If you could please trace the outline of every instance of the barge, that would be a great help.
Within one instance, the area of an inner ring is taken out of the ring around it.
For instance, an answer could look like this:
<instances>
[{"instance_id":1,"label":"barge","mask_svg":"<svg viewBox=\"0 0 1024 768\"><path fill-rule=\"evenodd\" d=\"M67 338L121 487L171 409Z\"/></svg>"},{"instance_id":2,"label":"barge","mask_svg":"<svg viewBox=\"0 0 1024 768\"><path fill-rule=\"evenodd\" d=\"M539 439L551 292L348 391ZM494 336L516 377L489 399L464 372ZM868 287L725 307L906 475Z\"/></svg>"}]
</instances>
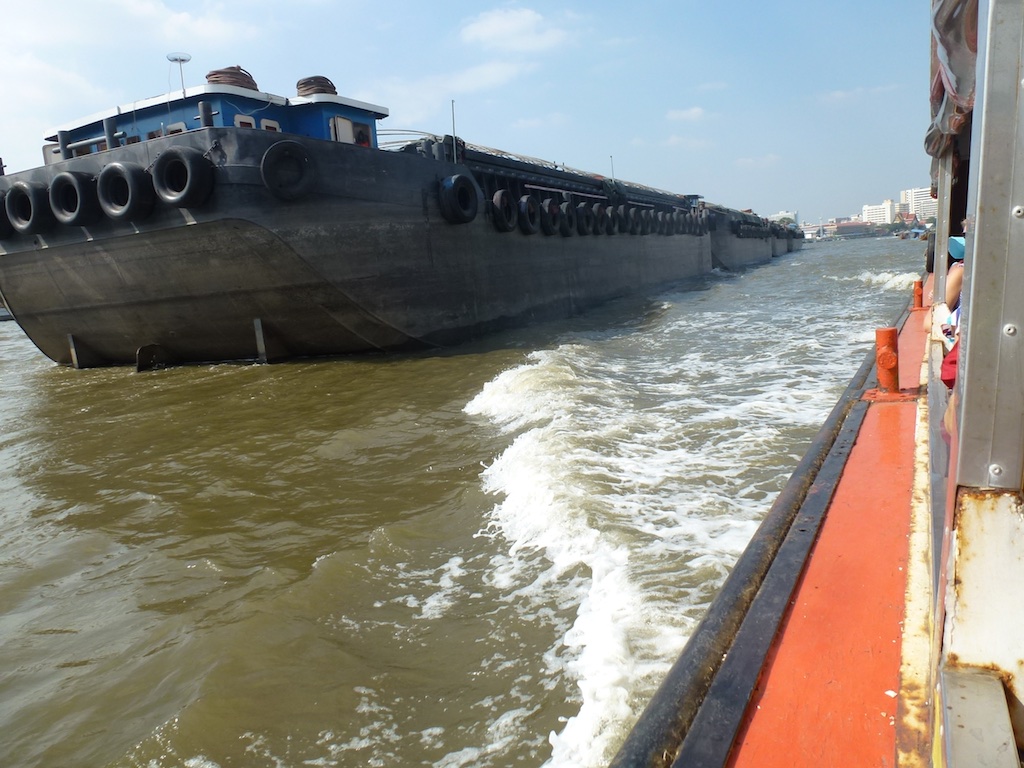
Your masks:
<instances>
[{"instance_id":1,"label":"barge","mask_svg":"<svg viewBox=\"0 0 1024 768\"><path fill-rule=\"evenodd\" d=\"M662 288L721 268L734 269L762 263L801 244L757 216L706 203L697 194L674 194L469 144L455 136L420 135L383 143L378 126L388 109L341 96L326 77L303 78L292 98L261 92L247 71L233 67L209 73L206 84L119 107L64 127L49 138L41 167L0 177L0 292L13 317L40 350L57 363L79 367L133 364L140 368L169 364L235 360L277 361L291 358L446 346L501 329L573 315L616 297Z\"/></svg>"}]
</instances>

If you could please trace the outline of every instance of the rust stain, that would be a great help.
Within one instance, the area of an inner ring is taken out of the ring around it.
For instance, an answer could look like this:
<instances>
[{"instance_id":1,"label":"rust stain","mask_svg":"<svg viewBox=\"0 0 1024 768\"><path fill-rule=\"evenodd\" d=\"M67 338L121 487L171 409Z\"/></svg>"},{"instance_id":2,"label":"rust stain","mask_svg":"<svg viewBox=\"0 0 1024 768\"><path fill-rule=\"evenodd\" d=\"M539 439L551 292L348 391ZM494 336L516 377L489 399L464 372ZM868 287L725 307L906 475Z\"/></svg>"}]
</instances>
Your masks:
<instances>
[{"instance_id":1,"label":"rust stain","mask_svg":"<svg viewBox=\"0 0 1024 768\"><path fill-rule=\"evenodd\" d=\"M895 392L875 388L867 390L861 395L861 400L872 402L906 402L918 400L924 392L920 386L915 388L902 388Z\"/></svg>"}]
</instances>

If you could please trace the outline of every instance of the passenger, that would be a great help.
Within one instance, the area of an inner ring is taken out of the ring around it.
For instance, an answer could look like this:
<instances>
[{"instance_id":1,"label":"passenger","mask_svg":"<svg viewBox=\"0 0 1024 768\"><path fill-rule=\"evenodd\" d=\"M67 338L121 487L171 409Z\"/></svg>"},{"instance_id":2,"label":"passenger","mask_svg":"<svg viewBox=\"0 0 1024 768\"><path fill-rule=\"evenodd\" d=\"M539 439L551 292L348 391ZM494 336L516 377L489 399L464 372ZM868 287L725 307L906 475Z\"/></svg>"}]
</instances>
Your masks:
<instances>
[{"instance_id":1,"label":"passenger","mask_svg":"<svg viewBox=\"0 0 1024 768\"><path fill-rule=\"evenodd\" d=\"M959 349L959 338L953 344L952 348L944 355L941 365L940 372L940 378L948 389L952 390L955 384L958 365Z\"/></svg>"},{"instance_id":2,"label":"passenger","mask_svg":"<svg viewBox=\"0 0 1024 768\"><path fill-rule=\"evenodd\" d=\"M957 405L956 379L959 365L959 330L964 270L965 242L964 236L951 236L948 242L948 248L950 260L947 270L945 289L946 304L951 310L947 323L941 325L947 350L943 358L940 369L940 378L949 390L949 398L943 415L942 428L943 438L948 444L956 429ZM967 233L968 219L961 221L962 232Z\"/></svg>"},{"instance_id":3,"label":"passenger","mask_svg":"<svg viewBox=\"0 0 1024 768\"><path fill-rule=\"evenodd\" d=\"M965 238L961 236L954 236L949 238L948 246L950 261L947 271L945 287L945 297L947 306L954 312L958 312L960 303L960 297L963 281L963 263L965 248Z\"/></svg>"},{"instance_id":4,"label":"passenger","mask_svg":"<svg viewBox=\"0 0 1024 768\"><path fill-rule=\"evenodd\" d=\"M948 237L948 254L949 258L945 284L944 301L940 308L948 314L941 326L947 351L954 345L958 334L961 312L961 298L964 274L965 237L961 235Z\"/></svg>"}]
</instances>

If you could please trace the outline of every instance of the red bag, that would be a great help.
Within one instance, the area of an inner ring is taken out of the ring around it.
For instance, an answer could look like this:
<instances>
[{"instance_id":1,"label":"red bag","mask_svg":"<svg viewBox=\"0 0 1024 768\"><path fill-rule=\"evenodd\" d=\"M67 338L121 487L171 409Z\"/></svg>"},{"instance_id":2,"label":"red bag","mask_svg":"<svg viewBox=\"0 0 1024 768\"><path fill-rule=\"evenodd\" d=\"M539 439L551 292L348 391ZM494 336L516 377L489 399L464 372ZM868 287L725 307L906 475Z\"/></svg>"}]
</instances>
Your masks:
<instances>
[{"instance_id":1,"label":"red bag","mask_svg":"<svg viewBox=\"0 0 1024 768\"><path fill-rule=\"evenodd\" d=\"M940 375L941 379L948 389L952 389L954 385L957 373L958 361L959 339L957 339L953 346L945 355L941 364Z\"/></svg>"}]
</instances>

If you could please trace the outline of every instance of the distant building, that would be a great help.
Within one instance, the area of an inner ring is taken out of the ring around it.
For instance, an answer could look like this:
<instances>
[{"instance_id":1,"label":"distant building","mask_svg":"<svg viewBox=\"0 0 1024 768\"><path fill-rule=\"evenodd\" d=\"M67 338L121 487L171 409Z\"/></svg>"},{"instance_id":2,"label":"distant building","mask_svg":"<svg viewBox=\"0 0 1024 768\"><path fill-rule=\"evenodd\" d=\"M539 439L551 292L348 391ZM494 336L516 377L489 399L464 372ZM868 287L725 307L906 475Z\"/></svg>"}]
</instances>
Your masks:
<instances>
[{"instance_id":1,"label":"distant building","mask_svg":"<svg viewBox=\"0 0 1024 768\"><path fill-rule=\"evenodd\" d=\"M916 215L919 220L923 222L930 218L936 217L938 201L931 197L930 187L924 187L905 190L900 193L900 202L907 205L907 211Z\"/></svg>"},{"instance_id":2,"label":"distant building","mask_svg":"<svg viewBox=\"0 0 1024 768\"><path fill-rule=\"evenodd\" d=\"M846 221L836 225L835 235L838 237L852 237L865 236L875 234L875 224L869 221Z\"/></svg>"},{"instance_id":3,"label":"distant building","mask_svg":"<svg viewBox=\"0 0 1024 768\"><path fill-rule=\"evenodd\" d=\"M787 218L794 223L799 222L798 213L793 211L781 211L767 217L769 221L776 222L780 221L785 218Z\"/></svg>"},{"instance_id":4,"label":"distant building","mask_svg":"<svg viewBox=\"0 0 1024 768\"><path fill-rule=\"evenodd\" d=\"M861 219L864 222L869 222L881 225L889 225L895 220L897 213L897 205L892 199L888 199L879 205L863 205Z\"/></svg>"},{"instance_id":5,"label":"distant building","mask_svg":"<svg viewBox=\"0 0 1024 768\"><path fill-rule=\"evenodd\" d=\"M898 212L895 223L899 223L909 229L914 229L923 227L923 225L916 214L908 212Z\"/></svg>"},{"instance_id":6,"label":"distant building","mask_svg":"<svg viewBox=\"0 0 1024 768\"><path fill-rule=\"evenodd\" d=\"M808 238L830 238L835 236L837 225L833 219L828 222L815 223L805 222L799 227Z\"/></svg>"}]
</instances>

